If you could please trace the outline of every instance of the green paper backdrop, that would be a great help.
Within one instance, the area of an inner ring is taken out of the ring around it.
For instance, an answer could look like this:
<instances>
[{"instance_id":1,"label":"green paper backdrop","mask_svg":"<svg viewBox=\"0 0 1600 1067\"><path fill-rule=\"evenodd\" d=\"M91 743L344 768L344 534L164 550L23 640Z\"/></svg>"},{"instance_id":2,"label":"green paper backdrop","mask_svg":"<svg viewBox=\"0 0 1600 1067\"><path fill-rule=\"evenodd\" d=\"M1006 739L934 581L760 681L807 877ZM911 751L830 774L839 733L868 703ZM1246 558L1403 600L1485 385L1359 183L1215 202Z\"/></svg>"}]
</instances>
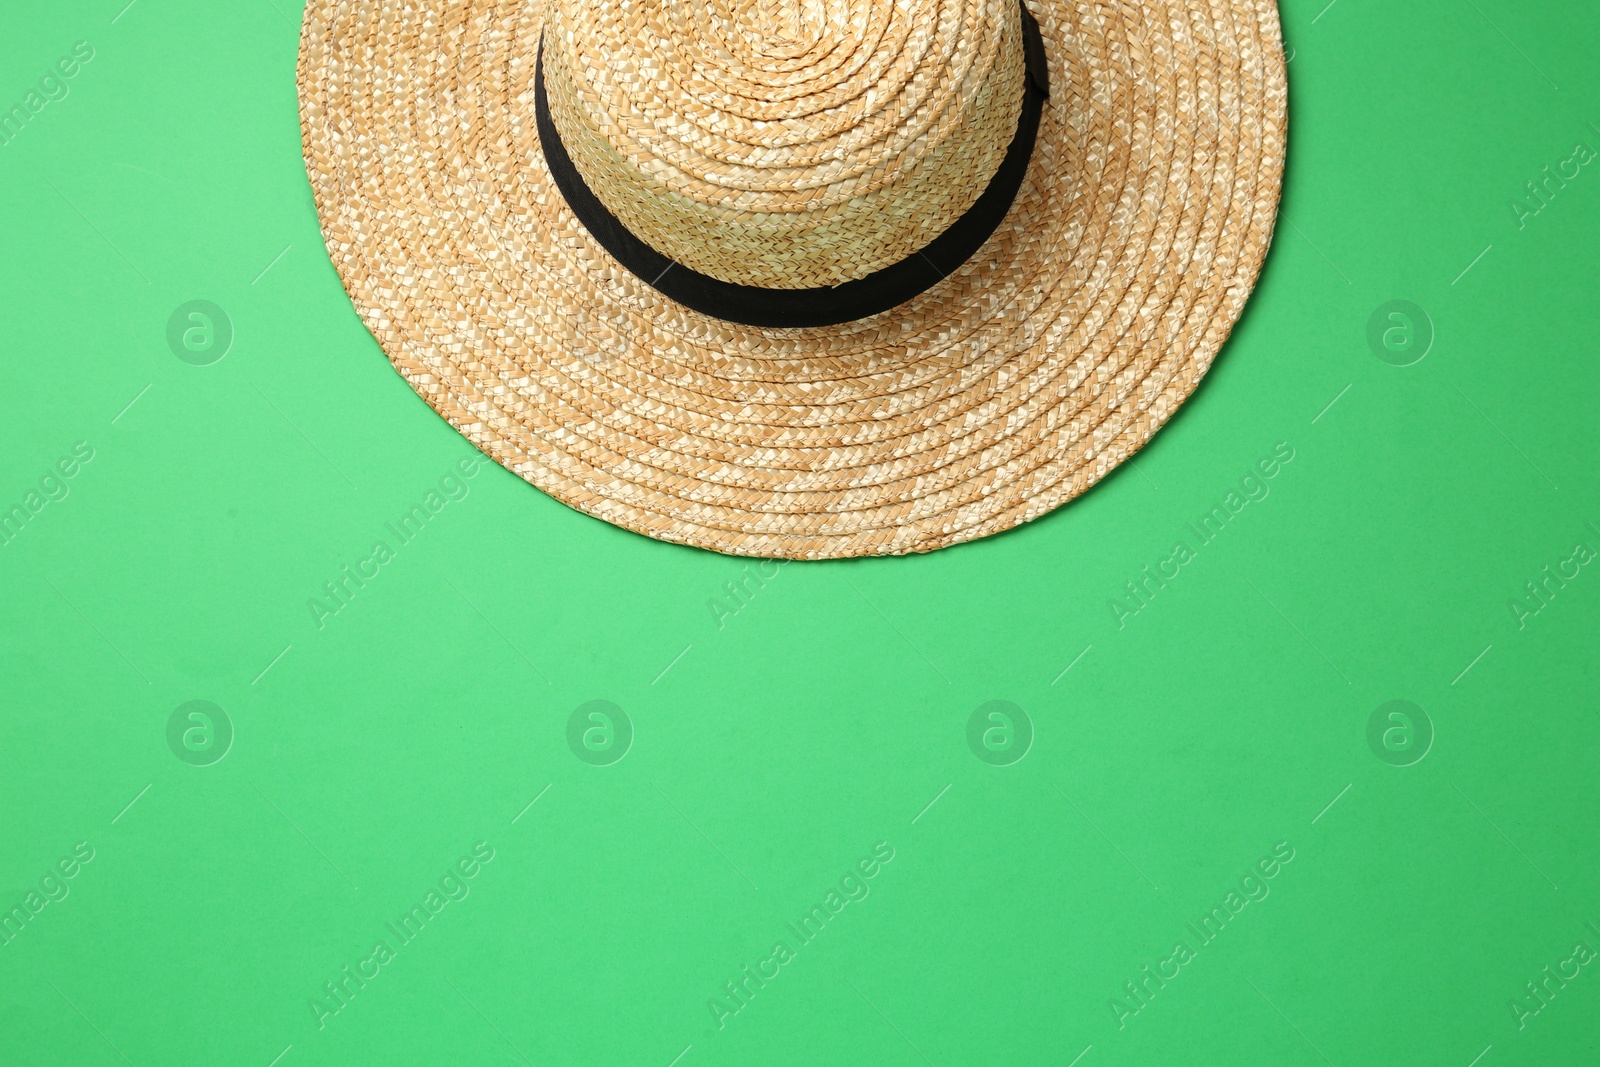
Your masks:
<instances>
[{"instance_id":1,"label":"green paper backdrop","mask_svg":"<svg viewBox=\"0 0 1600 1067\"><path fill-rule=\"evenodd\" d=\"M0 338L0 942L0 1064L988 1065L1578 1065L1600 1061L1599 429L1600 20L1578 0L1314 0L1284 6L1291 87L1291 156L1277 241L1244 318L1201 390L1145 451L1081 500L1012 534L915 558L774 566L653 542L575 513L484 460L395 374L350 307L322 245L301 160L294 78L300 0L89 0L7 7L1 24L0 145Z\"/></svg>"}]
</instances>

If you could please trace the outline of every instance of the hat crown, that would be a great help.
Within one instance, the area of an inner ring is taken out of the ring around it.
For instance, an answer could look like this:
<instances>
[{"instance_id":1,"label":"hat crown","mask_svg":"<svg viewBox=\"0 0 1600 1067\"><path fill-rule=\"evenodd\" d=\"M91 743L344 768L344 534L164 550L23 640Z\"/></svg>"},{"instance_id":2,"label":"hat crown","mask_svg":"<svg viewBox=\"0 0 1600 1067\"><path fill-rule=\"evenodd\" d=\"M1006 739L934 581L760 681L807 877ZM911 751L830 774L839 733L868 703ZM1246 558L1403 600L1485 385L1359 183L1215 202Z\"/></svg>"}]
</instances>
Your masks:
<instances>
[{"instance_id":1,"label":"hat crown","mask_svg":"<svg viewBox=\"0 0 1600 1067\"><path fill-rule=\"evenodd\" d=\"M589 0L555 0L544 30L542 63L551 117L579 175L605 207L638 238L674 262L721 281L773 289L805 289L843 284L914 255L972 207L1003 160L1021 116L1025 73L1020 9L1017 0L707 0L681 4L631 3L595 5Z\"/></svg>"},{"instance_id":2,"label":"hat crown","mask_svg":"<svg viewBox=\"0 0 1600 1067\"><path fill-rule=\"evenodd\" d=\"M780 59L797 57L818 47L827 25L821 4L804 0L750 0L742 6L750 16L742 24L750 35L752 49L756 55Z\"/></svg>"}]
</instances>

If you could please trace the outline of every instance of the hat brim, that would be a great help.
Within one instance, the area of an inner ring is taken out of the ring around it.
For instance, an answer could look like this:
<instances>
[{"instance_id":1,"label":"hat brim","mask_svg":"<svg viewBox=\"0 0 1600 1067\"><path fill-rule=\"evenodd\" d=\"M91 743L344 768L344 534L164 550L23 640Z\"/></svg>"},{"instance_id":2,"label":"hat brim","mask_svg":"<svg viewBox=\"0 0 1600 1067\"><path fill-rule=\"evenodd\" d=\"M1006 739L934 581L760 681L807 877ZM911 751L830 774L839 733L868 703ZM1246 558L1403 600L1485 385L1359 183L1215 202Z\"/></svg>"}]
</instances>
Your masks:
<instances>
[{"instance_id":1,"label":"hat brim","mask_svg":"<svg viewBox=\"0 0 1600 1067\"><path fill-rule=\"evenodd\" d=\"M1005 220L979 252L943 281L895 309L839 326L793 329L740 326L678 305L615 262L572 216L545 167L534 119L533 74L543 3L461 0L440 13L396 0L310 0L305 12L298 76L306 163L331 258L355 307L396 368L431 406L495 460L575 509L655 538L751 557L832 558L925 551L993 534L1043 515L1086 490L1145 443L1195 389L1242 310L1271 240L1285 152L1286 80L1275 0L1174 0L1161 4L1029 0L1049 53L1052 96L1041 120L1029 172Z\"/></svg>"}]
</instances>

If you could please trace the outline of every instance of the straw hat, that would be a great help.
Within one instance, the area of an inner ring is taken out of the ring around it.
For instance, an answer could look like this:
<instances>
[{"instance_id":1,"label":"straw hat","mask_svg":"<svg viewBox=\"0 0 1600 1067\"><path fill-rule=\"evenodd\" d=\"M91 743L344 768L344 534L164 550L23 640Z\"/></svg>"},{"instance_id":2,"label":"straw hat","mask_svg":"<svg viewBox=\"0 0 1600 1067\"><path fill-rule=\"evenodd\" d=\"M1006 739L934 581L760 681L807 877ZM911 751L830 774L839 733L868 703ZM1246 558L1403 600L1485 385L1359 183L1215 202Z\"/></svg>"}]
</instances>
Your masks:
<instances>
[{"instance_id":1,"label":"straw hat","mask_svg":"<svg viewBox=\"0 0 1600 1067\"><path fill-rule=\"evenodd\" d=\"M1271 238L1284 156L1286 84L1275 0L308 0L298 65L304 151L328 249L354 305L391 360L424 399L495 460L574 508L653 537L740 555L819 558L925 551L1010 529L1077 496L1143 445L1197 386L1242 309Z\"/></svg>"}]
</instances>

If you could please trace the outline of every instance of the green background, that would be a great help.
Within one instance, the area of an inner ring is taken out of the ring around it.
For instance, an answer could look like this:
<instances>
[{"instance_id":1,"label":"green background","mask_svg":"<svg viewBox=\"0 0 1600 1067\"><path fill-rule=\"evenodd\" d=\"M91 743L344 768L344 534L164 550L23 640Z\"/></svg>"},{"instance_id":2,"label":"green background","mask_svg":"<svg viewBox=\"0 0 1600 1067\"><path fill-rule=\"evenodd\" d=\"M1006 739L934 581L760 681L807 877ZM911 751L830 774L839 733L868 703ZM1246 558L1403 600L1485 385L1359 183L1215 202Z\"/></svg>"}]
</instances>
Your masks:
<instances>
[{"instance_id":1,"label":"green background","mask_svg":"<svg viewBox=\"0 0 1600 1067\"><path fill-rule=\"evenodd\" d=\"M301 160L294 77L299 0L90 0L9 6L0 18L0 108L18 104L79 40L95 55L0 151L0 509L22 504L79 441L94 454L0 551L0 911L18 906L80 841L94 856L0 948L0 1064L984 1064L1589 1065L1600 1059L1600 965L1590 963L1522 1023L1511 1003L1583 943L1600 951L1599 566L1583 566L1542 605L1523 588L1600 538L1598 161L1535 201L1524 187L1600 141L1600 20L1579 0L1316 0L1284 6L1291 89L1291 156L1277 240L1244 319L1203 387L1148 449L1084 498L1019 531L919 558L770 566L647 540L571 511L490 463L322 627L306 605L474 449L407 388L359 323L324 252ZM322 1027L310 1005L481 841L495 858ZM1120 618L1110 604L1282 442L1295 458L1134 615ZM235 331L225 359L195 367L168 348L168 316L194 298L219 304ZM632 749L609 767L580 761L565 739L574 708L612 700L633 723ZM1391 366L1366 341L1373 311L1398 298L1421 306L1436 336L1420 363ZM967 747L968 717L992 699L1015 702L1035 734L1020 762L990 766ZM173 709L198 698L223 708L235 734L223 760L195 767L167 744ZM1395 767L1367 743L1368 718L1391 699L1420 706L1436 735L1421 762ZM882 841L895 857L803 948L788 929ZM1277 846L1294 855L1209 945L1188 929ZM719 1030L707 1003L781 939L796 955ZM1113 1000L1184 940L1195 956L1120 1025Z\"/></svg>"}]
</instances>

